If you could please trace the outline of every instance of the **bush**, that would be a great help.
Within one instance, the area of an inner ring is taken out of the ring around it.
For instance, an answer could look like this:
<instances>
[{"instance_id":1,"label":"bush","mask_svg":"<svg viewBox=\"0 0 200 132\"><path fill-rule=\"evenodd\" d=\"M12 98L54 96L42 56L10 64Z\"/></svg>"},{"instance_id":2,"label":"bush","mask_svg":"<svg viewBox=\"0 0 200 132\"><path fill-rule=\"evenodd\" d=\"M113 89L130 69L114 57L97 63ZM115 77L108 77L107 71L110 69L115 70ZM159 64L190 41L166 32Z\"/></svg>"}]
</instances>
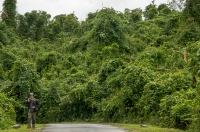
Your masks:
<instances>
[{"instance_id":1,"label":"bush","mask_svg":"<svg viewBox=\"0 0 200 132\"><path fill-rule=\"evenodd\" d=\"M159 77L155 80L145 85L144 91L142 96L140 100L138 105L139 105L141 112L140 110L141 117L144 117L144 120L151 120L151 117L154 118L156 117L156 120L153 121L153 123L158 124L162 123L162 120L159 120L160 116L159 115L159 111L161 110L160 106L161 100L167 96L172 94L178 91L185 90L186 90L192 87L192 84L191 77L187 72L183 71L179 71L177 72L172 74L172 73L165 74Z\"/></svg>"},{"instance_id":2,"label":"bush","mask_svg":"<svg viewBox=\"0 0 200 132\"><path fill-rule=\"evenodd\" d=\"M4 94L0 93L0 130L4 129L8 129L12 127L11 126L15 124L16 115L15 111L14 106L13 104L15 103L14 100L10 99Z\"/></svg>"},{"instance_id":3,"label":"bush","mask_svg":"<svg viewBox=\"0 0 200 132\"><path fill-rule=\"evenodd\" d=\"M186 90L181 90L173 93L173 94L165 96L161 101L160 106L160 120L162 120L162 121L161 125L165 127L176 128L184 129L185 130L191 124L192 120L192 108L191 104L192 104L194 99L196 96L196 90L194 89L190 89Z\"/></svg>"},{"instance_id":4,"label":"bush","mask_svg":"<svg viewBox=\"0 0 200 132\"><path fill-rule=\"evenodd\" d=\"M105 88L105 93L107 93L107 97L106 98L102 100L102 103L98 109L101 114L101 118L103 118L103 120L108 122L112 121L117 122L121 122L125 120L130 121L128 122L133 122L133 120L136 120L137 115L139 111L137 104L137 103L140 99L143 93L144 87L147 83L154 79L154 73L150 70L136 66L132 65L126 65L127 67L122 68L118 68L118 70L109 76L106 80Z\"/></svg>"}]
</instances>

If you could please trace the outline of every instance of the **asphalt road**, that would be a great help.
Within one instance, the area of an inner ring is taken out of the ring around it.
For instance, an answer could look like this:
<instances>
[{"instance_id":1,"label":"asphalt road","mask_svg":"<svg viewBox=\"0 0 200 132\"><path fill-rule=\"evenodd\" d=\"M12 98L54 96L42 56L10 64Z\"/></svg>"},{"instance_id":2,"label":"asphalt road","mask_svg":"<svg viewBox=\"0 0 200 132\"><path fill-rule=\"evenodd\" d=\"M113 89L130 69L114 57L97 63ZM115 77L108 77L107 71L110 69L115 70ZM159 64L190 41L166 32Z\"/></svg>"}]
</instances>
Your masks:
<instances>
[{"instance_id":1,"label":"asphalt road","mask_svg":"<svg viewBox=\"0 0 200 132\"><path fill-rule=\"evenodd\" d=\"M124 130L119 128L108 125L91 124L50 124L42 131L45 132L125 132Z\"/></svg>"}]
</instances>

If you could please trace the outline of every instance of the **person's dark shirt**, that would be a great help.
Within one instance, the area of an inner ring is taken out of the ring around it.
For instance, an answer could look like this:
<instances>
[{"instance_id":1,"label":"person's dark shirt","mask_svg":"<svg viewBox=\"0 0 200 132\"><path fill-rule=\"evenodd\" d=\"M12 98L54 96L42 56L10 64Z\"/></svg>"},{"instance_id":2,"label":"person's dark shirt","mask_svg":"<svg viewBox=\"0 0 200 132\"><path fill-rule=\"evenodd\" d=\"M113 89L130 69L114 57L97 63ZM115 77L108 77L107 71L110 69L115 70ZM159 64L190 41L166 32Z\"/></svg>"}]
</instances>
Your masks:
<instances>
[{"instance_id":1,"label":"person's dark shirt","mask_svg":"<svg viewBox=\"0 0 200 132\"><path fill-rule=\"evenodd\" d=\"M32 99L29 98L27 101L26 103L25 101L27 108L28 106L28 112L32 112L30 113L35 112L37 111L35 110L39 108L39 104L38 100L34 98ZM31 107L35 106L35 108L33 108Z\"/></svg>"}]
</instances>

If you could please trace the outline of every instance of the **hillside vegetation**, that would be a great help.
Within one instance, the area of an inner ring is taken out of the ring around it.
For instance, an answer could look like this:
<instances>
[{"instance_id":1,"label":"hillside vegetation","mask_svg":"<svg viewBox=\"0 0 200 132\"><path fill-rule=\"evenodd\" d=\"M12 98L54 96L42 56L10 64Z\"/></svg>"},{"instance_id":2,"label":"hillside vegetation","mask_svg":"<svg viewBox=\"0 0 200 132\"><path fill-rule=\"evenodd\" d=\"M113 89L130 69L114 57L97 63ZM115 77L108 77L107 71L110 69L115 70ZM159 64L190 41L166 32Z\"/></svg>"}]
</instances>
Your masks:
<instances>
[{"instance_id":1,"label":"hillside vegetation","mask_svg":"<svg viewBox=\"0 0 200 132\"><path fill-rule=\"evenodd\" d=\"M123 13L110 8L104 8L98 11L88 14L86 20L80 22L74 14L61 14L51 19L51 15L44 11L36 11L28 12L22 15L16 12L16 0L5 0L3 6L3 10L0 23L0 130L8 128L16 122L24 124L27 120L27 110L23 104L24 98L28 96L30 92L34 92L36 97L41 102L40 111L36 120L41 123L57 122L78 121L114 122L123 123L149 123L163 127L176 128L198 132L200 128L200 92L199 85L200 63L200 15L199 0L190 0L181 3L174 0L168 5L164 4L158 5L152 3L145 8L144 12L140 9L126 9Z\"/></svg>"}]
</instances>

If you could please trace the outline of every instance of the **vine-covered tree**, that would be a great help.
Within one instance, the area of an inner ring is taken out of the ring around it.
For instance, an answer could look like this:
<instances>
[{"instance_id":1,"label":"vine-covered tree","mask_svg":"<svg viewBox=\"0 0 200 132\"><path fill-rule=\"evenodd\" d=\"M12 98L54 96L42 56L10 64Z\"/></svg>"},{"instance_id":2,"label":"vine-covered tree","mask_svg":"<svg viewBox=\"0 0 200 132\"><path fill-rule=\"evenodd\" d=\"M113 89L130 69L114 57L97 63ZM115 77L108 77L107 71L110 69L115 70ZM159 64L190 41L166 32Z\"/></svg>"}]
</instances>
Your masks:
<instances>
[{"instance_id":1,"label":"vine-covered tree","mask_svg":"<svg viewBox=\"0 0 200 132\"><path fill-rule=\"evenodd\" d=\"M193 19L197 22L200 23L200 0L186 0L185 7L186 5L185 10L184 12L188 18L188 21L192 21L190 20Z\"/></svg>"},{"instance_id":2,"label":"vine-covered tree","mask_svg":"<svg viewBox=\"0 0 200 132\"><path fill-rule=\"evenodd\" d=\"M3 9L2 16L2 20L6 22L5 23L10 27L11 27L15 28L16 26L15 18L16 16L17 11L16 13L16 8L17 0L5 0L3 3Z\"/></svg>"},{"instance_id":3,"label":"vine-covered tree","mask_svg":"<svg viewBox=\"0 0 200 132\"><path fill-rule=\"evenodd\" d=\"M124 38L124 35L122 29L121 20L117 13L114 9L105 8L98 12L98 13L94 21L94 28L93 28L91 33L92 39L93 39L97 42L104 43L106 45L111 45L111 44L116 42L117 43L122 44L121 41L122 38Z\"/></svg>"},{"instance_id":4,"label":"vine-covered tree","mask_svg":"<svg viewBox=\"0 0 200 132\"><path fill-rule=\"evenodd\" d=\"M25 29L22 28L27 28L27 30L26 37L31 38L31 39L39 41L41 39L46 36L47 32L46 30L47 26L48 25L50 21L51 15L44 11L34 11L36 10L29 12L25 13L24 17L25 17L25 24L24 21L23 23L24 19L22 18L19 19L21 23L19 24L23 24L22 25L18 27L23 29L19 29L20 31ZM22 26L25 25L25 27Z\"/></svg>"},{"instance_id":5,"label":"vine-covered tree","mask_svg":"<svg viewBox=\"0 0 200 132\"><path fill-rule=\"evenodd\" d=\"M172 8L174 9L183 10L183 12L185 16L188 20L190 22L194 20L199 23L200 23L200 0L171 0L169 4L171 7Z\"/></svg>"},{"instance_id":6,"label":"vine-covered tree","mask_svg":"<svg viewBox=\"0 0 200 132\"><path fill-rule=\"evenodd\" d=\"M158 10L159 14L163 15L162 14L168 15L167 14L171 13L171 11L169 7L165 4L162 4L158 6Z\"/></svg>"},{"instance_id":7,"label":"vine-covered tree","mask_svg":"<svg viewBox=\"0 0 200 132\"><path fill-rule=\"evenodd\" d=\"M144 13L145 20L146 19L151 19L155 18L155 17L158 13L158 11L156 5L153 3L147 6L146 7Z\"/></svg>"}]
</instances>

